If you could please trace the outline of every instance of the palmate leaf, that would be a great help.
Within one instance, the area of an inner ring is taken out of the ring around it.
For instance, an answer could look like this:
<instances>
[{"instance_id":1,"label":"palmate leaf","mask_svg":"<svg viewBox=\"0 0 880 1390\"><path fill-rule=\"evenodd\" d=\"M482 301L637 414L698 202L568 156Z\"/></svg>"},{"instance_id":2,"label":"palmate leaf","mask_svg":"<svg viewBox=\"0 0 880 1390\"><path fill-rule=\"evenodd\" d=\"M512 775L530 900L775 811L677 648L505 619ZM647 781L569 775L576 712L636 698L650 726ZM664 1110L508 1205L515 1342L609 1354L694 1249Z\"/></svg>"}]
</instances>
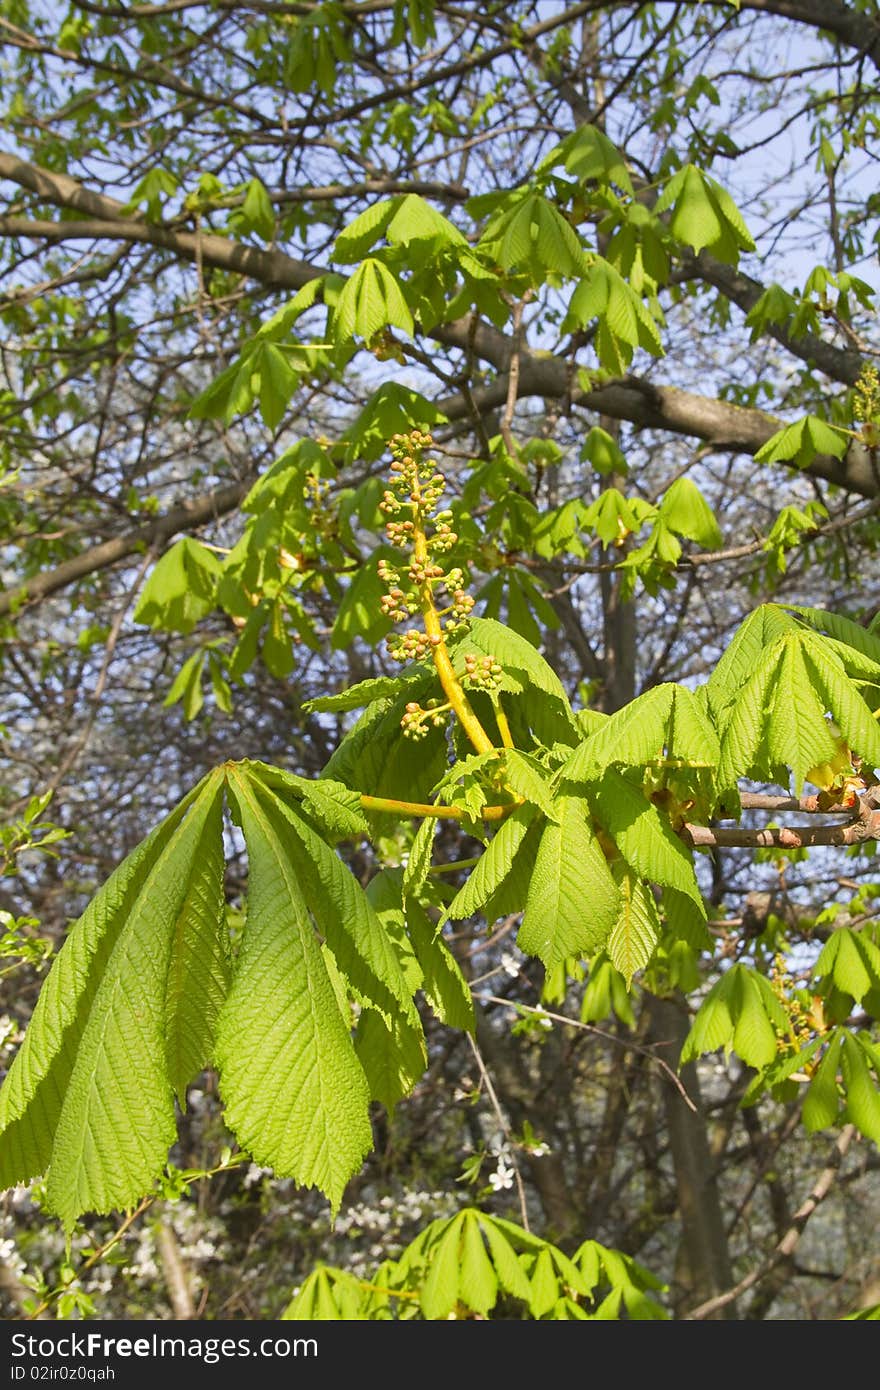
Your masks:
<instances>
[{"instance_id":1,"label":"palmate leaf","mask_svg":"<svg viewBox=\"0 0 880 1390\"><path fill-rule=\"evenodd\" d=\"M880 989L880 951L877 946L864 932L839 927L832 932L815 963L812 974L818 979L830 979L836 988L850 995L858 1003L872 989Z\"/></svg>"},{"instance_id":2,"label":"palmate leaf","mask_svg":"<svg viewBox=\"0 0 880 1390\"><path fill-rule=\"evenodd\" d=\"M732 714L726 725L721 746L721 757L718 776L721 787L735 786L738 778L752 774L772 780L767 751L764 742L768 709L772 699L772 691L781 650L778 643L757 657L751 676L738 688Z\"/></svg>"},{"instance_id":3,"label":"palmate leaf","mask_svg":"<svg viewBox=\"0 0 880 1390\"><path fill-rule=\"evenodd\" d=\"M407 668L396 676L381 676L359 682L335 694L317 697L304 703L303 708L306 713L318 712L342 713L367 707L375 701L405 695L407 700L420 698L424 692L438 685L436 673L433 667L415 665Z\"/></svg>"},{"instance_id":4,"label":"palmate leaf","mask_svg":"<svg viewBox=\"0 0 880 1390\"><path fill-rule=\"evenodd\" d=\"M843 1085L846 1095L846 1116L867 1138L880 1145L880 1088L878 1084L880 1069L876 1052L864 1038L847 1034L843 1040L841 1063Z\"/></svg>"},{"instance_id":5,"label":"palmate leaf","mask_svg":"<svg viewBox=\"0 0 880 1390\"><path fill-rule=\"evenodd\" d=\"M542 1251L547 1243L512 1223L474 1209L466 1209L452 1217L433 1222L404 1255L400 1263L409 1273L411 1283L420 1284L420 1305L425 1320L447 1319L460 1304L485 1318L495 1306L500 1290L529 1304L532 1300L531 1288L520 1259L521 1254Z\"/></svg>"},{"instance_id":6,"label":"palmate leaf","mask_svg":"<svg viewBox=\"0 0 880 1390\"><path fill-rule=\"evenodd\" d=\"M768 1067L777 1056L777 1037L788 1034L788 1018L769 982L755 971L741 963L736 963L724 974L711 989L697 1012L681 1051L681 1062L685 1063L704 1053L723 1048L734 1051L749 1065L759 1068Z\"/></svg>"},{"instance_id":7,"label":"palmate leaf","mask_svg":"<svg viewBox=\"0 0 880 1390\"><path fill-rule=\"evenodd\" d=\"M413 319L399 283L390 270L376 257L367 257L344 285L335 310L335 328L340 341L345 342L356 334L368 341L386 327L397 326L411 336L413 332Z\"/></svg>"},{"instance_id":8,"label":"palmate leaf","mask_svg":"<svg viewBox=\"0 0 880 1390\"><path fill-rule=\"evenodd\" d=\"M331 841L349 838L360 839L368 834L367 820L361 806L360 795L342 783L329 778L313 779L301 777L286 770L257 761L246 760L242 765L254 769L265 784L279 790L284 800L301 802L311 821L315 823L325 838Z\"/></svg>"},{"instance_id":9,"label":"palmate leaf","mask_svg":"<svg viewBox=\"0 0 880 1390\"><path fill-rule=\"evenodd\" d=\"M716 767L720 754L718 739L713 726L696 697L686 688L673 683L663 683L643 693L603 722L580 746L565 764L563 774L565 781L584 782L600 776L606 768L615 765L639 767L669 759L698 766Z\"/></svg>"},{"instance_id":10,"label":"palmate leaf","mask_svg":"<svg viewBox=\"0 0 880 1390\"><path fill-rule=\"evenodd\" d=\"M291 826L278 803L250 777L234 768L227 774L248 850L250 881L247 921L232 986L219 1022L217 1052L228 1125L256 1161L307 1186L317 1186L337 1209L345 1186L372 1145L367 1078L353 1048L348 1018L343 1017L288 850Z\"/></svg>"},{"instance_id":11,"label":"palmate leaf","mask_svg":"<svg viewBox=\"0 0 880 1390\"><path fill-rule=\"evenodd\" d=\"M845 671L841 659L827 640L819 635L794 626L778 636L760 656L750 677L739 687L732 712L724 729L719 777L722 785L732 785L739 776L753 776L782 781L780 768L791 767L798 790L811 769L835 759L838 753L837 738L825 714L833 716L847 744L872 767L880 767L880 731L869 707Z\"/></svg>"},{"instance_id":12,"label":"palmate leaf","mask_svg":"<svg viewBox=\"0 0 880 1390\"><path fill-rule=\"evenodd\" d=\"M220 797L223 773L210 774L113 874L72 929L43 988L25 1038L0 1095L0 1182L5 1188L46 1172L49 1208L69 1226L85 1210L105 1212L133 1204L150 1186L176 1136L173 1098L192 1077L185 1072L212 1059L214 1022L225 984L225 964L212 913L222 900ZM206 982L207 1006L199 1017L183 992L194 975Z\"/></svg>"},{"instance_id":13,"label":"palmate leaf","mask_svg":"<svg viewBox=\"0 0 880 1390\"><path fill-rule=\"evenodd\" d=\"M805 779L812 768L834 759L838 747L825 717L825 708L814 691L797 635L784 638L773 684L772 703L767 730L767 746L771 763L788 765L794 774L795 792L799 795Z\"/></svg>"},{"instance_id":14,"label":"palmate leaf","mask_svg":"<svg viewBox=\"0 0 880 1390\"><path fill-rule=\"evenodd\" d=\"M438 928L434 926L421 904L411 898L405 902L405 915L407 931L422 974L420 987L435 1016L449 1026L473 1033L475 1027L473 1001L470 989L452 953Z\"/></svg>"},{"instance_id":15,"label":"palmate leaf","mask_svg":"<svg viewBox=\"0 0 880 1390\"><path fill-rule=\"evenodd\" d=\"M516 942L526 954L538 956L549 970L567 958L592 954L603 946L618 916L620 895L598 841L591 827L587 805L582 799L569 796L557 800L559 823L549 822L544 827L529 885L523 922Z\"/></svg>"},{"instance_id":16,"label":"palmate leaf","mask_svg":"<svg viewBox=\"0 0 880 1390\"><path fill-rule=\"evenodd\" d=\"M406 699L382 699L372 702L340 742L323 769L320 779L331 778L357 790L369 789L370 793L382 797L395 797L410 801L425 801L447 768L447 751L444 730L432 728L428 735L417 744L403 735L400 721Z\"/></svg>"},{"instance_id":17,"label":"palmate leaf","mask_svg":"<svg viewBox=\"0 0 880 1390\"><path fill-rule=\"evenodd\" d=\"M273 817L273 824L282 827L287 866L295 872L299 891L308 905L308 909L356 999L382 1013L389 1023L397 1016L404 1016L418 1028L418 1016L398 953L370 900L350 870L297 809L269 792L258 768L242 763L235 771L236 789L246 780L251 789L264 793L261 804Z\"/></svg>"},{"instance_id":18,"label":"palmate leaf","mask_svg":"<svg viewBox=\"0 0 880 1390\"><path fill-rule=\"evenodd\" d=\"M557 820L553 791L546 777L546 771L537 759L514 749L509 749L504 756L505 779L509 788L527 802L535 806L550 820Z\"/></svg>"},{"instance_id":19,"label":"palmate leaf","mask_svg":"<svg viewBox=\"0 0 880 1390\"><path fill-rule=\"evenodd\" d=\"M601 780L590 784L588 795L598 820L613 839L623 858L639 877L675 889L687 895L703 914L703 902L691 858L680 839L675 835L668 821L644 795L641 790L614 768L606 770Z\"/></svg>"},{"instance_id":20,"label":"palmate leaf","mask_svg":"<svg viewBox=\"0 0 880 1390\"><path fill-rule=\"evenodd\" d=\"M500 680L500 689L521 695L532 686L561 702L567 708L568 700L561 682L555 671L528 640L497 620L486 618L472 618L467 632L452 647L454 669L460 677L465 673L464 657L468 654L493 655L502 667L503 674Z\"/></svg>"},{"instance_id":21,"label":"palmate leaf","mask_svg":"<svg viewBox=\"0 0 880 1390\"><path fill-rule=\"evenodd\" d=\"M753 611L739 627L715 667L705 687L709 709L720 732L724 730L732 712L741 687L751 676L765 652L778 638L797 629L795 621L787 611L773 604L766 604Z\"/></svg>"},{"instance_id":22,"label":"palmate leaf","mask_svg":"<svg viewBox=\"0 0 880 1390\"><path fill-rule=\"evenodd\" d=\"M803 642L805 662L814 686L826 708L834 718L849 746L873 769L880 768L880 728L869 707L846 675L839 659L821 638L804 633Z\"/></svg>"},{"instance_id":23,"label":"palmate leaf","mask_svg":"<svg viewBox=\"0 0 880 1390\"><path fill-rule=\"evenodd\" d=\"M827 635L847 648L868 658L870 662L880 665L880 638L875 634L850 618L821 609L790 604L790 609L801 621L814 630ZM846 660L845 654L841 652L842 659Z\"/></svg>"}]
</instances>

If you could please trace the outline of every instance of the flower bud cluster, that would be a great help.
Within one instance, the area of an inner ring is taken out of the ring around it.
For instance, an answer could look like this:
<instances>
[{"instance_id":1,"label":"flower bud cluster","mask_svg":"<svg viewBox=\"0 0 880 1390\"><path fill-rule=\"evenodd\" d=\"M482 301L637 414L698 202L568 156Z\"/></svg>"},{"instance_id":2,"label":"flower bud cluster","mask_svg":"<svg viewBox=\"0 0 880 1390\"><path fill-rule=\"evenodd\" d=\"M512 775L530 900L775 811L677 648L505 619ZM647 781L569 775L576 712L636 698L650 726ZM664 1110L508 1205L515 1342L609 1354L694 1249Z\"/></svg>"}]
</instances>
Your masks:
<instances>
[{"instance_id":1,"label":"flower bud cluster","mask_svg":"<svg viewBox=\"0 0 880 1390\"><path fill-rule=\"evenodd\" d=\"M303 498L309 506L309 520L315 532L327 538L332 537L336 533L338 521L334 507L329 503L330 489L330 482L323 482L313 473L309 472L305 475L303 487Z\"/></svg>"},{"instance_id":2,"label":"flower bud cluster","mask_svg":"<svg viewBox=\"0 0 880 1390\"><path fill-rule=\"evenodd\" d=\"M401 662L416 661L423 659L434 645L438 645L440 638L432 639L423 631L411 628L402 634L391 634L386 639L386 647L390 655Z\"/></svg>"},{"instance_id":3,"label":"flower bud cluster","mask_svg":"<svg viewBox=\"0 0 880 1390\"><path fill-rule=\"evenodd\" d=\"M490 655L480 657L469 652L465 657L465 668L464 683L474 688L489 691L495 690L499 687L503 669L494 656Z\"/></svg>"},{"instance_id":4,"label":"flower bud cluster","mask_svg":"<svg viewBox=\"0 0 880 1390\"><path fill-rule=\"evenodd\" d=\"M410 554L409 563L379 560L378 575L388 587L380 601L382 613L393 623L404 622L433 604L433 590L443 590L447 605L438 611L447 634L465 625L475 601L466 591L464 574L459 567L446 571L436 559L453 548L459 538L452 528L453 514L450 510L434 511L447 483L424 452L433 444L432 436L417 429L407 434L397 434L389 441L392 457L390 482L379 507L388 518L385 529L391 545ZM400 660L421 659L433 645L426 635L411 629L402 635L393 635L385 640L390 654Z\"/></svg>"},{"instance_id":5,"label":"flower bud cluster","mask_svg":"<svg viewBox=\"0 0 880 1390\"><path fill-rule=\"evenodd\" d=\"M400 722L405 736L417 741L426 737L432 728L439 728L443 726L450 706L432 698L424 708L416 702L408 702Z\"/></svg>"}]
</instances>

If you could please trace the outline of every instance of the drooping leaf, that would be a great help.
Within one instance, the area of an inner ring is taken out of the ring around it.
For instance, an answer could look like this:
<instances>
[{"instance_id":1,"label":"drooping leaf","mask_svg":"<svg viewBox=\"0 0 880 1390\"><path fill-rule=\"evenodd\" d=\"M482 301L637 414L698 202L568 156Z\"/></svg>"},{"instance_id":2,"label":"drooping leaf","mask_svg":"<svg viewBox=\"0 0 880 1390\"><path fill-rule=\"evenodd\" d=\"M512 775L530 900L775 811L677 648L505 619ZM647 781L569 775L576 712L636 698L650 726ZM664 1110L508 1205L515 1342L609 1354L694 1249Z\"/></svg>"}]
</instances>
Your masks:
<instances>
[{"instance_id":1,"label":"drooping leaf","mask_svg":"<svg viewBox=\"0 0 880 1390\"><path fill-rule=\"evenodd\" d=\"M406 928L422 973L421 988L435 1016L447 1026L473 1033L475 1027L473 1001L470 989L452 952L445 941L439 928L434 926L424 909L417 901L410 899L405 902Z\"/></svg>"},{"instance_id":2,"label":"drooping leaf","mask_svg":"<svg viewBox=\"0 0 880 1390\"><path fill-rule=\"evenodd\" d=\"M638 788L614 768L607 770L601 780L590 785L589 796L600 822L611 836L622 856L639 877L674 888L685 894L703 911L703 902L690 855L667 821Z\"/></svg>"},{"instance_id":3,"label":"drooping leaf","mask_svg":"<svg viewBox=\"0 0 880 1390\"><path fill-rule=\"evenodd\" d=\"M630 987L634 974L648 963L659 937L660 924L656 900L650 888L642 881L626 874L620 884L620 911L608 938L607 949L611 963L620 971Z\"/></svg>"},{"instance_id":4,"label":"drooping leaf","mask_svg":"<svg viewBox=\"0 0 880 1390\"><path fill-rule=\"evenodd\" d=\"M659 214L670 210L669 224L672 235L698 252L704 248L709 249L717 259L736 265L741 250L754 251L755 245L738 210L729 195L715 180L692 164L688 164L676 173L669 181L655 204L654 211Z\"/></svg>"},{"instance_id":5,"label":"drooping leaf","mask_svg":"<svg viewBox=\"0 0 880 1390\"><path fill-rule=\"evenodd\" d=\"M6 1187L47 1172L48 1205L69 1227L81 1213L127 1207L143 1196L163 1167L176 1134L173 1097L190 1080L189 1067L203 1065L213 1051L212 1028L223 987L222 948L210 939L212 905L218 902L216 875L223 860L218 850L221 772L211 774L117 869L70 932L44 986L23 1043L0 1094L0 1182ZM178 986L183 977L202 974L209 1005L202 1020L194 1021L192 1001L180 999ZM214 933L219 937L224 924L214 920Z\"/></svg>"},{"instance_id":6,"label":"drooping leaf","mask_svg":"<svg viewBox=\"0 0 880 1390\"><path fill-rule=\"evenodd\" d=\"M253 779L234 770L229 775L248 851L250 884L247 919L231 988L221 1016L217 1050L228 1125L255 1161L306 1186L317 1186L337 1209L347 1183L372 1145L368 1083L353 1048L348 1019L342 1015L287 845L291 830L279 804L260 792Z\"/></svg>"},{"instance_id":7,"label":"drooping leaf","mask_svg":"<svg viewBox=\"0 0 880 1390\"><path fill-rule=\"evenodd\" d=\"M558 800L558 823L548 822L544 828L528 891L523 922L516 941L526 954L539 956L548 969L568 958L592 954L603 946L618 916L620 897L606 860L591 827L586 802L571 795Z\"/></svg>"},{"instance_id":8,"label":"drooping leaf","mask_svg":"<svg viewBox=\"0 0 880 1390\"><path fill-rule=\"evenodd\" d=\"M806 468L818 454L829 454L838 459L843 458L848 446L848 437L845 432L828 424L817 416L809 415L801 420L774 433L755 453L756 462L789 462L800 468Z\"/></svg>"},{"instance_id":9,"label":"drooping leaf","mask_svg":"<svg viewBox=\"0 0 880 1390\"><path fill-rule=\"evenodd\" d=\"M217 583L222 572L221 564L210 550L190 537L184 537L169 549L155 565L145 586L134 613L134 621L159 628L188 634L213 607L216 600Z\"/></svg>"},{"instance_id":10,"label":"drooping leaf","mask_svg":"<svg viewBox=\"0 0 880 1390\"><path fill-rule=\"evenodd\" d=\"M337 335L342 343L357 334L368 341L388 326L398 327L411 336L413 332L413 318L399 283L391 271L375 257L367 257L347 281L339 297L334 318Z\"/></svg>"},{"instance_id":11,"label":"drooping leaf","mask_svg":"<svg viewBox=\"0 0 880 1390\"><path fill-rule=\"evenodd\" d=\"M516 854L538 813L534 805L526 803L506 818L495 833L468 878L447 909L446 918L458 921L467 919L480 910L508 876Z\"/></svg>"},{"instance_id":12,"label":"drooping leaf","mask_svg":"<svg viewBox=\"0 0 880 1390\"><path fill-rule=\"evenodd\" d=\"M871 1056L859 1036L844 1035L842 1048L841 1063L843 1084L846 1097L846 1117L869 1139L875 1144L880 1144L880 1089L876 1056ZM872 1064L873 1072L869 1067L869 1059Z\"/></svg>"},{"instance_id":13,"label":"drooping leaf","mask_svg":"<svg viewBox=\"0 0 880 1390\"><path fill-rule=\"evenodd\" d=\"M813 968L814 975L818 980L830 978L835 987L848 994L858 1003L873 988L880 988L880 951L865 933L845 928L839 928L833 931L818 957Z\"/></svg>"},{"instance_id":14,"label":"drooping leaf","mask_svg":"<svg viewBox=\"0 0 880 1390\"><path fill-rule=\"evenodd\" d=\"M683 476L675 480L666 493L660 506L660 514L672 530L696 542L705 549L718 549L722 543L722 536L715 516L696 484L689 477Z\"/></svg>"},{"instance_id":15,"label":"drooping leaf","mask_svg":"<svg viewBox=\"0 0 880 1390\"><path fill-rule=\"evenodd\" d=\"M816 1132L836 1123L840 1110L841 1100L838 1079L841 1052L844 1036L843 1030L836 1030L814 1074L804 1100L802 1111L802 1121L807 1131Z\"/></svg>"}]
</instances>

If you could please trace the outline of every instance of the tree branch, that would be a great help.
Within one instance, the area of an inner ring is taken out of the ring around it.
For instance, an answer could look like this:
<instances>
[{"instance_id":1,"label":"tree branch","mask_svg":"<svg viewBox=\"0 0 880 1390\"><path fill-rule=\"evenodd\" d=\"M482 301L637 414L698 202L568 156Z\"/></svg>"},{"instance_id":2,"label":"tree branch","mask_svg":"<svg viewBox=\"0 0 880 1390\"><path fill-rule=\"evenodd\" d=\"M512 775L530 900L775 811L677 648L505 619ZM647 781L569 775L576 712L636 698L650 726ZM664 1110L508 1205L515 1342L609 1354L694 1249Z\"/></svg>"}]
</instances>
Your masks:
<instances>
[{"instance_id":1,"label":"tree branch","mask_svg":"<svg viewBox=\"0 0 880 1390\"><path fill-rule=\"evenodd\" d=\"M847 1124L843 1128L834 1146L829 1162L816 1181L809 1195L794 1215L791 1226L766 1259L730 1289L702 1303L683 1316L682 1320L702 1320L734 1301L768 1274L781 1262L792 1255L811 1216L828 1194L856 1132L854 1124Z\"/></svg>"},{"instance_id":2,"label":"tree branch","mask_svg":"<svg viewBox=\"0 0 880 1390\"><path fill-rule=\"evenodd\" d=\"M84 551L59 564L55 569L38 574L22 586L0 593L0 617L16 611L24 606L40 600L97 571L105 569L146 548L160 549L170 537L183 530L193 529L231 512L240 504L251 485L251 480L237 482L171 509L162 517Z\"/></svg>"}]
</instances>

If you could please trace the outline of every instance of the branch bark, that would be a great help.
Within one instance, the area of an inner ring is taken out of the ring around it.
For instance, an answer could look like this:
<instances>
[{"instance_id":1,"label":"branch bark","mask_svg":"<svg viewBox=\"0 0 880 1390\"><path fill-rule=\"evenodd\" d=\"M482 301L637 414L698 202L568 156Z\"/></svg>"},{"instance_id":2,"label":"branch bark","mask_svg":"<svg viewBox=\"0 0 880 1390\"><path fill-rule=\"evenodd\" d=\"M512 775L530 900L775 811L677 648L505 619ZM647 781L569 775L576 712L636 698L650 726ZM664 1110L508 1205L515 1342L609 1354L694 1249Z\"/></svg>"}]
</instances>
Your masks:
<instances>
[{"instance_id":1,"label":"branch bark","mask_svg":"<svg viewBox=\"0 0 880 1390\"><path fill-rule=\"evenodd\" d=\"M828 1163L816 1181L810 1193L792 1219L792 1224L767 1258L740 1281L720 1294L702 1303L683 1316L683 1320L702 1320L713 1317L730 1307L737 1298L764 1278L781 1262L791 1257L810 1218L829 1192L856 1132L854 1124L846 1124L842 1130L834 1146Z\"/></svg>"}]
</instances>

